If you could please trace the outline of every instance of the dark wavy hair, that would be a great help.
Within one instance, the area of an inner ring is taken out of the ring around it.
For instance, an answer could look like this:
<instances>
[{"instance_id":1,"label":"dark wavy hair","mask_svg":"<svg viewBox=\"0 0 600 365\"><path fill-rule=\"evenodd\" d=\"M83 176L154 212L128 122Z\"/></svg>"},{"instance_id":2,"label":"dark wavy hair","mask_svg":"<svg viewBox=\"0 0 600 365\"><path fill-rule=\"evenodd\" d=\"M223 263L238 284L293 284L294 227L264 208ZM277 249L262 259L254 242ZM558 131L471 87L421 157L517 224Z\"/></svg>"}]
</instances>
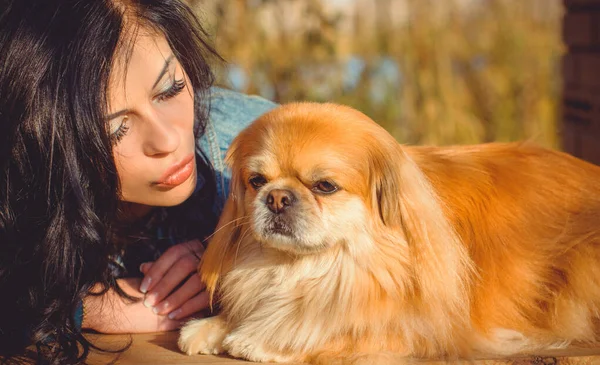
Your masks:
<instances>
[{"instance_id":1,"label":"dark wavy hair","mask_svg":"<svg viewBox=\"0 0 600 365\"><path fill-rule=\"evenodd\" d=\"M118 249L110 240L111 225L115 222L120 192L108 129L103 121L107 111L107 86L111 69L119 53L132 45L125 29L133 24L162 32L190 78L195 94L197 133L203 133L208 115L208 90L214 80L209 64L210 59L218 56L206 40L206 34L190 9L180 0L0 0L0 299L0 354L10 359L32 344L37 344L38 363L63 364L83 362L92 346L73 320L78 304L94 284L99 283L106 289L119 289L110 271L109 259ZM206 159L200 159L200 171L210 175L212 171ZM207 177L209 185L214 179Z\"/></svg>"}]
</instances>

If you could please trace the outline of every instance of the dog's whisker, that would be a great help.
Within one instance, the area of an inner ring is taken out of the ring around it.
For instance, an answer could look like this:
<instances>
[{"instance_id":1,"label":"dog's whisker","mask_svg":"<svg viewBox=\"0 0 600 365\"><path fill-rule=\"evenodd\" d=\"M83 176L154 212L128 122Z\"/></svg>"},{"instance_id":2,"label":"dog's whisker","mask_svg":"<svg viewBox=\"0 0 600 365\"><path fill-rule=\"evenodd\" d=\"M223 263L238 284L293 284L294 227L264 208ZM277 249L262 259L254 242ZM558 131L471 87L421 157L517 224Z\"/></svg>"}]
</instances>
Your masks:
<instances>
[{"instance_id":1,"label":"dog's whisker","mask_svg":"<svg viewBox=\"0 0 600 365\"><path fill-rule=\"evenodd\" d=\"M227 256L227 254L229 251L232 244L234 244L232 240L228 240L224 249L221 254L220 261L219 259L221 268L222 266L224 261ZM248 228L243 234L242 232L242 237L237 239L238 248L239 250L239 245L247 232L248 232L250 228ZM249 221L244 221L246 222L242 222L239 226L240 229L244 227L245 225L249 225ZM236 250L236 254L237 256L237 252ZM235 263L235 258L234 261Z\"/></svg>"},{"instance_id":2,"label":"dog's whisker","mask_svg":"<svg viewBox=\"0 0 600 365\"><path fill-rule=\"evenodd\" d=\"M236 265L240 247L244 238L246 237L248 233L251 229L251 227L248 227L242 234L242 235L238 241L237 244L236 251L234 257L234 266Z\"/></svg>"},{"instance_id":3,"label":"dog's whisker","mask_svg":"<svg viewBox=\"0 0 600 365\"><path fill-rule=\"evenodd\" d=\"M207 236L204 240L206 242L216 234L223 229L227 227L244 219L250 219L250 215L246 215L232 220L224 224L213 232L211 235Z\"/></svg>"}]
</instances>

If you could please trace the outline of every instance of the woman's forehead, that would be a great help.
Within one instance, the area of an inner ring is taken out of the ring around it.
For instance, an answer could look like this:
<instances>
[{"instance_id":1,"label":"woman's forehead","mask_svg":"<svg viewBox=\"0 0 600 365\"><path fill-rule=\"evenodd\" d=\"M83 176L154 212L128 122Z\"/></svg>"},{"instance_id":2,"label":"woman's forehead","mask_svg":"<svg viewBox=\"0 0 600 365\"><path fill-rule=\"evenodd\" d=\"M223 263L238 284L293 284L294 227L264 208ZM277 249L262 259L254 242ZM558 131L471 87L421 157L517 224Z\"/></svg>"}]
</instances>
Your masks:
<instances>
[{"instance_id":1,"label":"woman's forehead","mask_svg":"<svg viewBox=\"0 0 600 365\"><path fill-rule=\"evenodd\" d=\"M118 81L124 79L127 73L136 67L145 66L150 66L152 62L161 65L172 55L172 51L165 37L162 33L139 27L138 28L124 32L119 46L115 55L111 73L111 79Z\"/></svg>"},{"instance_id":2,"label":"woman's forehead","mask_svg":"<svg viewBox=\"0 0 600 365\"><path fill-rule=\"evenodd\" d=\"M109 82L109 102L113 104L123 100L127 94L128 97L137 90L151 90L169 60L173 57L173 53L164 35L142 29L139 29L136 33L123 40L120 49L115 56Z\"/></svg>"}]
</instances>

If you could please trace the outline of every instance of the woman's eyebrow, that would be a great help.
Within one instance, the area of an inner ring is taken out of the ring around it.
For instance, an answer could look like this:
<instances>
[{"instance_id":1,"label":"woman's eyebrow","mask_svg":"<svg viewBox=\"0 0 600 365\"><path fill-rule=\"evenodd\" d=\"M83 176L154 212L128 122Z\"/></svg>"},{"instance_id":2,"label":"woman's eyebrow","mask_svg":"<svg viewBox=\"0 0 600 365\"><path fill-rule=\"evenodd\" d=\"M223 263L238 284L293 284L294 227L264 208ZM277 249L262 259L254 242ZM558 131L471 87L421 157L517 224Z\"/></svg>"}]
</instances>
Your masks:
<instances>
[{"instance_id":1,"label":"woman's eyebrow","mask_svg":"<svg viewBox=\"0 0 600 365\"><path fill-rule=\"evenodd\" d=\"M165 63L160 73L153 86L152 87L153 90L166 73L168 69L169 66L174 58L174 54L171 54L165 61ZM126 114L130 111L126 109L111 114L105 117L105 121L106 119L108 121L120 116Z\"/></svg>"},{"instance_id":2,"label":"woman's eyebrow","mask_svg":"<svg viewBox=\"0 0 600 365\"><path fill-rule=\"evenodd\" d=\"M106 121L109 121L113 119L122 115L125 115L130 112L129 111L128 109L125 109L108 115L105 118Z\"/></svg>"},{"instance_id":3,"label":"woman's eyebrow","mask_svg":"<svg viewBox=\"0 0 600 365\"><path fill-rule=\"evenodd\" d=\"M153 86L152 85L152 89L154 89L163 77L167 71L169 66L171 62L174 58L174 56L172 53L166 60L162 70L161 71Z\"/></svg>"}]
</instances>

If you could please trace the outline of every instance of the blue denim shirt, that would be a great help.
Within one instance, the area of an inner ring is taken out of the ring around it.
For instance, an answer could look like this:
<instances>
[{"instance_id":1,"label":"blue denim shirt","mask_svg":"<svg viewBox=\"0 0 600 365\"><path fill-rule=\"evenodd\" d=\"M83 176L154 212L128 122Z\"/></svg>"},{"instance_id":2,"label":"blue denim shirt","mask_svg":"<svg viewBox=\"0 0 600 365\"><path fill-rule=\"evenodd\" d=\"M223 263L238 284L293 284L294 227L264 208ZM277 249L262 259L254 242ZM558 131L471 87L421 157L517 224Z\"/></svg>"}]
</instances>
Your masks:
<instances>
[{"instance_id":1,"label":"blue denim shirt","mask_svg":"<svg viewBox=\"0 0 600 365\"><path fill-rule=\"evenodd\" d=\"M277 105L272 102L258 96L251 96L216 87L211 90L211 106L209 118L205 133L197 142L197 148L205 152L215 170L217 191L217 209L221 211L228 193L231 173L224 164L224 156L232 141L238 134L254 120Z\"/></svg>"}]
</instances>

